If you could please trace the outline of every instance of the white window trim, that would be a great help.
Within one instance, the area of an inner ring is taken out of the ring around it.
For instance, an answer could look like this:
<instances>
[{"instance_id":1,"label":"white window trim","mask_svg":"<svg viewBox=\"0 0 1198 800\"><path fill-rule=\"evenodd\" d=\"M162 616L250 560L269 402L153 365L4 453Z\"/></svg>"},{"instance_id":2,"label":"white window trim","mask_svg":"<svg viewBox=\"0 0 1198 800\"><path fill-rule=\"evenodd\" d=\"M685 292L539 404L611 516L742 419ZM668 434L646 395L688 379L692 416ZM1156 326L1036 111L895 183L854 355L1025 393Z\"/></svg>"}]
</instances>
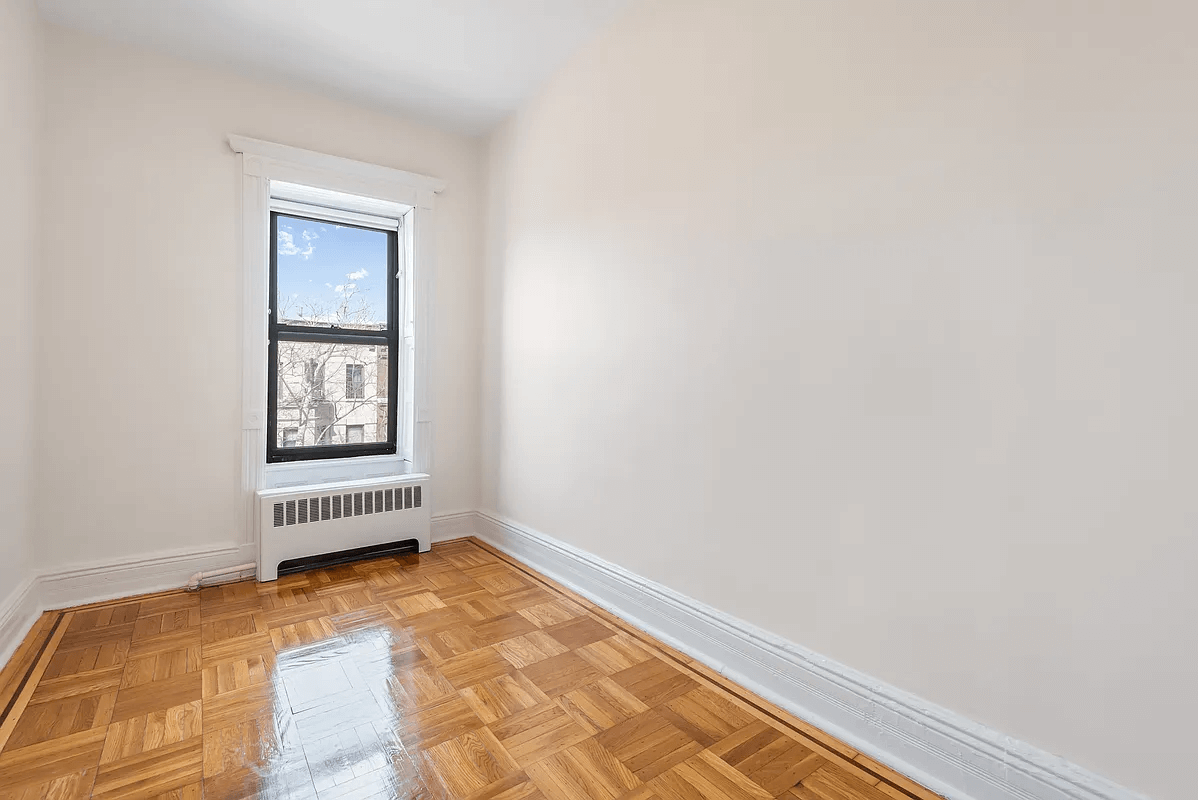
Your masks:
<instances>
[{"instance_id":1,"label":"white window trim","mask_svg":"<svg viewBox=\"0 0 1198 800\"><path fill-rule=\"evenodd\" d=\"M255 493L272 485L345 480L389 474L430 474L432 470L433 409L431 385L432 315L435 293L435 241L433 221L435 196L447 186L441 179L231 134L227 139L239 162L241 177L240 220L242 288L241 297L242 381L241 503L240 523L243 544L257 544L258 512ZM414 410L411 432L411 463L403 459L404 443L396 455L270 465L269 476L266 461L266 412L270 181L281 181L411 206L411 224L404 224L412 279L412 299L415 328L412 383Z\"/></svg>"}]
</instances>

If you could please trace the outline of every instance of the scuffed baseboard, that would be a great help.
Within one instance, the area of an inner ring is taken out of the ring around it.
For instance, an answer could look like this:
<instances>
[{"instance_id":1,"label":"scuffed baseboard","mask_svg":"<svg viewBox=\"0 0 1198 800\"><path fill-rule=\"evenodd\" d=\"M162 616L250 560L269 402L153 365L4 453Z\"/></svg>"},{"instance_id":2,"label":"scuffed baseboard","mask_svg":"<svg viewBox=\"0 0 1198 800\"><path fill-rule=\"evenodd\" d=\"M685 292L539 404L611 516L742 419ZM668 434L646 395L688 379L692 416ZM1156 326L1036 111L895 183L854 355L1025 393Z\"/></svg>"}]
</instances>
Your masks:
<instances>
[{"instance_id":1,"label":"scuffed baseboard","mask_svg":"<svg viewBox=\"0 0 1198 800\"><path fill-rule=\"evenodd\" d=\"M838 738L855 749L952 800L1142 800L1146 798L1067 761L883 683L576 548L494 514L479 512L474 523L475 535L787 711Z\"/></svg>"}]
</instances>

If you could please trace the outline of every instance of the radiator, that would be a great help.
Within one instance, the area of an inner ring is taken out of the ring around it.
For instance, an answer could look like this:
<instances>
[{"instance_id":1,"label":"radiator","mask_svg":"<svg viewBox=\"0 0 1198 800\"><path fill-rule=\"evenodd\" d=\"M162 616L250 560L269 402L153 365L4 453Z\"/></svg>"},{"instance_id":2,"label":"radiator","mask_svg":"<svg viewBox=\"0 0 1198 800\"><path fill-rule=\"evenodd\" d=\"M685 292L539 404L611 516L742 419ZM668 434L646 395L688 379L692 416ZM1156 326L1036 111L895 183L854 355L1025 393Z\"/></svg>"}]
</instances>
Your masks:
<instances>
[{"instance_id":1,"label":"radiator","mask_svg":"<svg viewBox=\"0 0 1198 800\"><path fill-rule=\"evenodd\" d=\"M259 490L260 522L258 581L277 580L279 564L284 561L416 538L421 553L431 548L431 524L427 493L428 475L418 475Z\"/></svg>"}]
</instances>

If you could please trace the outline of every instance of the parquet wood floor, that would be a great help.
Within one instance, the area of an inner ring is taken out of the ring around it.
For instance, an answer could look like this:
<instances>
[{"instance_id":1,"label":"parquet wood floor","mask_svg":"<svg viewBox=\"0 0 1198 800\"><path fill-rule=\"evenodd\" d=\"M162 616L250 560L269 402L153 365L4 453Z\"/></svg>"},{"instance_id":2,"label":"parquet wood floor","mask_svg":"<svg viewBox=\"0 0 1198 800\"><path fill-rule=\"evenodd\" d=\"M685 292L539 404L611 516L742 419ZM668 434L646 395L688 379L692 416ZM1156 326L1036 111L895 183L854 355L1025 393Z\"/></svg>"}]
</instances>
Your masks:
<instances>
[{"instance_id":1,"label":"parquet wood floor","mask_svg":"<svg viewBox=\"0 0 1198 800\"><path fill-rule=\"evenodd\" d=\"M0 798L429 798L463 800L617 800L935 800L933 794L753 696L506 556L472 539L438 545L431 554L386 558L292 575L266 585L249 582L137 598L46 615L0 678L0 710L10 707L0 724Z\"/></svg>"}]
</instances>

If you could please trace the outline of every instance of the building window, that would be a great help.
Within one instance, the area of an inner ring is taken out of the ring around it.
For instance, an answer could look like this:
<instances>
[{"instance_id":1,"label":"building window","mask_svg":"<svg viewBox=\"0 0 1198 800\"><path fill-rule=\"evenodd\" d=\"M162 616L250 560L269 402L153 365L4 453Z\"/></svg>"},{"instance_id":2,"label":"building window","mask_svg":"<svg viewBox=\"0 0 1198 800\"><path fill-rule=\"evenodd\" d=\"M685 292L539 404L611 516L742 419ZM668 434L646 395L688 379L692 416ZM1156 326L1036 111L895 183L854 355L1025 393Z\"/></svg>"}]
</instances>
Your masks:
<instances>
[{"instance_id":1,"label":"building window","mask_svg":"<svg viewBox=\"0 0 1198 800\"><path fill-rule=\"evenodd\" d=\"M397 394L398 370L389 368L393 353L399 353L403 285L400 279L400 221L294 202L272 200L270 226L268 427L267 456L269 463L397 453L395 405L386 401Z\"/></svg>"},{"instance_id":2,"label":"building window","mask_svg":"<svg viewBox=\"0 0 1198 800\"><path fill-rule=\"evenodd\" d=\"M346 382L346 397L352 399L364 399L366 386L364 375L364 365L358 364L345 364ZM376 360L376 370L380 370L385 372L385 363Z\"/></svg>"}]
</instances>

